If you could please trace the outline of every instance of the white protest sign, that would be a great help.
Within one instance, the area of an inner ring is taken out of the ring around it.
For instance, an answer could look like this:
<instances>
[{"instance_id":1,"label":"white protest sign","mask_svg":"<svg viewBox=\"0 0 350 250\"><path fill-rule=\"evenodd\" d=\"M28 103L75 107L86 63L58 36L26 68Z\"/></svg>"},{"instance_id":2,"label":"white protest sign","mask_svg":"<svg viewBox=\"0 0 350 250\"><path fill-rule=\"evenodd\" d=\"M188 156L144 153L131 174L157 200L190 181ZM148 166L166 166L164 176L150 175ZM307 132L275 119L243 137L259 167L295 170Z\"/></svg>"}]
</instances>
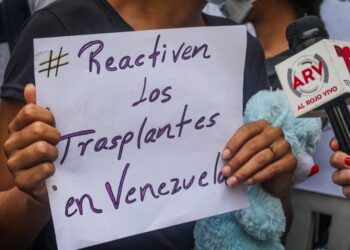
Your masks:
<instances>
[{"instance_id":1,"label":"white protest sign","mask_svg":"<svg viewBox=\"0 0 350 250\"><path fill-rule=\"evenodd\" d=\"M81 248L126 237L247 207L247 196L242 186L232 190L226 186L220 171L223 164L219 154L225 144L242 122L243 77L247 38L245 26L226 26L131 32L41 39L35 39L35 70L38 104L49 108L55 116L56 124L62 135L62 141L58 144L59 158L55 163L56 173L47 183L58 246L61 249Z\"/></svg>"}]
</instances>

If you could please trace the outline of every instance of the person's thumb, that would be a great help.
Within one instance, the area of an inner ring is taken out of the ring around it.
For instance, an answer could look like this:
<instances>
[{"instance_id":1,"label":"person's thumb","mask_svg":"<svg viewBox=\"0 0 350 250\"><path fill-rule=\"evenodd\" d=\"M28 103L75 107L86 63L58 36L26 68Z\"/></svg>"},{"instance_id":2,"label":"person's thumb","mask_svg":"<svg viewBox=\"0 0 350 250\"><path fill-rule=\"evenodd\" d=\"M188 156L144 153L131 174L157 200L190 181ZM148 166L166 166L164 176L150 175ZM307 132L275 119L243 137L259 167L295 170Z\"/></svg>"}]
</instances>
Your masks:
<instances>
[{"instance_id":1,"label":"person's thumb","mask_svg":"<svg viewBox=\"0 0 350 250\"><path fill-rule=\"evenodd\" d=\"M34 84L30 83L31 84L27 84L24 90L24 94L25 100L27 104L31 103L36 104L36 88Z\"/></svg>"}]
</instances>

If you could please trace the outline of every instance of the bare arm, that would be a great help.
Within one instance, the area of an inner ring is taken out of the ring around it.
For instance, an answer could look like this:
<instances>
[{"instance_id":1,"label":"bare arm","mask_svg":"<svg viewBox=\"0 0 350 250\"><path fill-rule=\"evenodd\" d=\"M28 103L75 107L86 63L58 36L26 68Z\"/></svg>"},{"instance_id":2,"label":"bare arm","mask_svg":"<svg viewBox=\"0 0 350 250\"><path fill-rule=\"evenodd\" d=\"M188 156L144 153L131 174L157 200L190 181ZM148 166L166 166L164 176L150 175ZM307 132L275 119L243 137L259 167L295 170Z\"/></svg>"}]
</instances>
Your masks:
<instances>
[{"instance_id":1,"label":"bare arm","mask_svg":"<svg viewBox=\"0 0 350 250\"><path fill-rule=\"evenodd\" d=\"M273 193L273 195L281 200L282 205L286 219L286 227L285 232L281 239L283 244L285 243L287 237L292 225L294 213L293 215L293 209L291 195L293 184L293 174L292 172L288 172L268 183L263 185L264 188L271 193ZM271 192L271 190L278 190L278 192Z\"/></svg>"},{"instance_id":2,"label":"bare arm","mask_svg":"<svg viewBox=\"0 0 350 250\"><path fill-rule=\"evenodd\" d=\"M33 242L50 218L50 212L48 204L38 202L30 196L15 187L15 179L6 166L7 159L4 153L4 144L8 137L8 126L22 107L25 106L23 102L12 100L1 100L0 105L0 190L0 249L25 249Z\"/></svg>"},{"instance_id":3,"label":"bare arm","mask_svg":"<svg viewBox=\"0 0 350 250\"><path fill-rule=\"evenodd\" d=\"M12 175L6 166L7 159L4 153L4 143L8 137L8 126L18 112L24 105L24 103L19 101L13 100L4 100L4 99L0 101L0 159L0 192L11 189L14 185L14 179Z\"/></svg>"},{"instance_id":4,"label":"bare arm","mask_svg":"<svg viewBox=\"0 0 350 250\"><path fill-rule=\"evenodd\" d=\"M15 187L12 188L12 189L0 192L0 249L27 249L33 242L50 218L50 212L48 204L43 204L35 200Z\"/></svg>"}]
</instances>

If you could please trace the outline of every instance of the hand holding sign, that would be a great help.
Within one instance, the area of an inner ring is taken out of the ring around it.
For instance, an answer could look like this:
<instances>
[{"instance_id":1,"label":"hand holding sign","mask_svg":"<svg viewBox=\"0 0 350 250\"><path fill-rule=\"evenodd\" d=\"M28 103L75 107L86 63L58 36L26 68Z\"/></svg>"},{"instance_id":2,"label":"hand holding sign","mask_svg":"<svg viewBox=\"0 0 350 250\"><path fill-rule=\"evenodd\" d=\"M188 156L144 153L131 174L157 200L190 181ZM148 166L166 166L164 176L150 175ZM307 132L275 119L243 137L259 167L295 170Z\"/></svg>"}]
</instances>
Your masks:
<instances>
[{"instance_id":1,"label":"hand holding sign","mask_svg":"<svg viewBox=\"0 0 350 250\"><path fill-rule=\"evenodd\" d=\"M226 148L223 152L223 157L227 162L223 169L223 175L228 178L227 182L230 186L234 186L243 181L246 185L250 185L264 183L265 188L271 193L278 197L285 196L286 190L290 190L290 180L296 167L297 161L291 150L289 142L284 139L283 129L279 128L273 128L266 120L261 120L244 125L240 128L230 140L226 146ZM286 185L281 185L280 176L289 181L281 182Z\"/></svg>"},{"instance_id":2,"label":"hand holding sign","mask_svg":"<svg viewBox=\"0 0 350 250\"><path fill-rule=\"evenodd\" d=\"M36 105L36 90L34 85L30 84L26 86L24 94L27 104L17 115L9 126L9 139L5 142L4 149L8 157L7 165L14 176L16 185L21 190L27 193L40 202L48 203L47 191L45 184L46 179L54 174L55 168L52 162L58 158L58 152L55 146L60 141L60 134L54 126L54 118L51 112L45 108Z\"/></svg>"}]
</instances>

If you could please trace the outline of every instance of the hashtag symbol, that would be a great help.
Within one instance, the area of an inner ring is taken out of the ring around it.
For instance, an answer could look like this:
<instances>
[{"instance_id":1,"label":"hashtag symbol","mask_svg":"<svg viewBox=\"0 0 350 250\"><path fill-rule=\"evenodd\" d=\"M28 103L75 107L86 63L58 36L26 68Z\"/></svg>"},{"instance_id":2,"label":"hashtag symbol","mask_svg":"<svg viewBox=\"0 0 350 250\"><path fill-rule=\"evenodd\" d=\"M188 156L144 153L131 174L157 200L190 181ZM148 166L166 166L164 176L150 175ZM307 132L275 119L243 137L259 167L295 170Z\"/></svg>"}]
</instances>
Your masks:
<instances>
[{"instance_id":1,"label":"hashtag symbol","mask_svg":"<svg viewBox=\"0 0 350 250\"><path fill-rule=\"evenodd\" d=\"M47 66L47 68L43 69L40 70L39 73L47 72L47 76L49 79L51 71L55 71L55 77L57 77L59 68L68 64L70 63L68 62L61 63L61 59L69 55L69 53L62 54L62 52L63 48L61 46L60 51L58 56L53 58L53 51L51 50L49 54L49 58L48 60L41 63L40 62L40 66L48 65Z\"/></svg>"}]
</instances>

